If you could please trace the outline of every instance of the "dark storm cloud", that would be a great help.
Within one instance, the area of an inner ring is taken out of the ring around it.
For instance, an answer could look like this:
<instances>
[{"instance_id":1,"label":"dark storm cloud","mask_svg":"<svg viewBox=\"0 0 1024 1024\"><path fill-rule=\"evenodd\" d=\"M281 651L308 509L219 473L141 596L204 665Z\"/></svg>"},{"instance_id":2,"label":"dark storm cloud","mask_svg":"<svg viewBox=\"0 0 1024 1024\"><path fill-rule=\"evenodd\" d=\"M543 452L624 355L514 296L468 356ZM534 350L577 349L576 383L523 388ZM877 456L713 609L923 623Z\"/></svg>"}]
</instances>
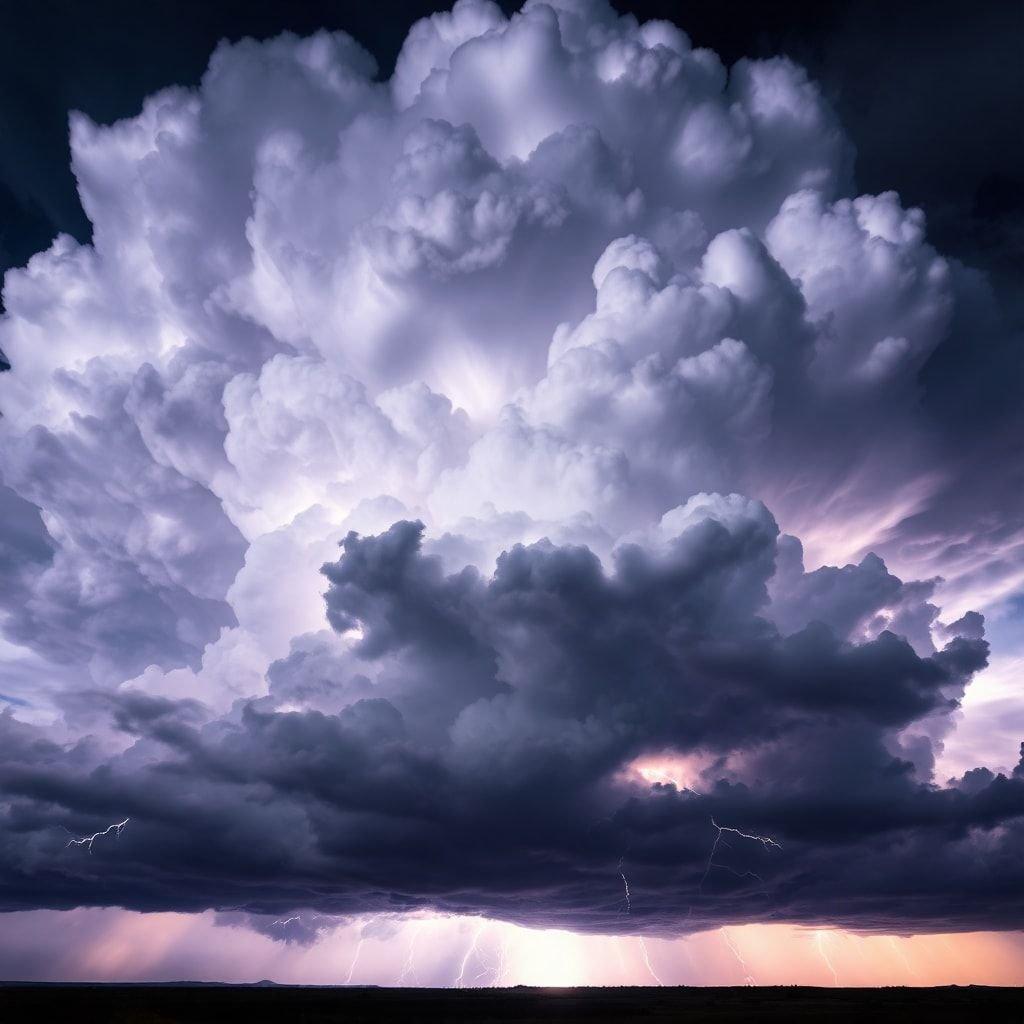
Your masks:
<instances>
[{"instance_id":1,"label":"dark storm cloud","mask_svg":"<svg viewBox=\"0 0 1024 1024\"><path fill-rule=\"evenodd\" d=\"M225 911L217 914L215 921L219 927L244 927L280 942L306 947L314 944L338 922L315 913L305 912L276 917L269 915L250 914L234 911Z\"/></svg>"},{"instance_id":2,"label":"dark storm cloud","mask_svg":"<svg viewBox=\"0 0 1024 1024\"><path fill-rule=\"evenodd\" d=\"M289 918L297 906L328 914L427 907L586 930L685 930L741 921L828 921L854 928L894 930L996 928L1020 925L1024 779L973 773L948 790L922 782L897 751L900 732L932 715L947 715L970 675L985 663L985 642L960 636L925 658L892 633L852 644L820 622L783 636L763 618L776 547L775 523L752 502L739 517L698 517L659 553L626 545L609 576L585 548L519 547L502 556L490 580L469 569L451 576L420 549L420 524L401 522L379 537L348 536L341 560L327 565L329 614L336 628L363 630L353 654L319 668L342 692L354 674L374 678L374 693L331 713L267 711L250 702L202 725L195 706L127 692L115 700L114 720L138 741L120 757L100 759L84 745L64 749L4 715L2 786L9 802L4 820L0 896L4 909L103 903L142 909L228 908ZM645 784L619 770L644 751L668 749L704 757L691 789ZM92 853L65 843L128 816L121 836L98 839ZM777 847L728 833L708 865L716 830L712 823L772 837ZM308 942L295 921L267 926L276 937ZM276 681L303 668L293 659L274 668ZM619 861L630 883L630 911L624 906ZM847 573L831 589L858 588Z\"/></svg>"},{"instance_id":3,"label":"dark storm cloud","mask_svg":"<svg viewBox=\"0 0 1024 1024\"><path fill-rule=\"evenodd\" d=\"M597 931L679 931L742 921L824 922L885 931L1021 927L1023 777L981 768L949 783L935 769L967 686L989 658L980 610L1006 615L1021 575L1024 516L1017 493L1014 327L982 276L943 256L928 239L924 214L890 193L855 195L852 145L827 97L800 66L780 57L726 64L670 24L621 17L601 2L529 3L511 18L484 0L466 0L413 28L387 81L353 38L328 32L219 46L197 88L167 87L118 124L71 117L72 163L95 239L87 245L65 235L6 277L0 339L13 368L0 376L4 452L0 529L3 692L16 698L0 718L0 910L103 905L255 915L261 928L288 941L309 942L322 916L426 908Z\"/></svg>"}]
</instances>

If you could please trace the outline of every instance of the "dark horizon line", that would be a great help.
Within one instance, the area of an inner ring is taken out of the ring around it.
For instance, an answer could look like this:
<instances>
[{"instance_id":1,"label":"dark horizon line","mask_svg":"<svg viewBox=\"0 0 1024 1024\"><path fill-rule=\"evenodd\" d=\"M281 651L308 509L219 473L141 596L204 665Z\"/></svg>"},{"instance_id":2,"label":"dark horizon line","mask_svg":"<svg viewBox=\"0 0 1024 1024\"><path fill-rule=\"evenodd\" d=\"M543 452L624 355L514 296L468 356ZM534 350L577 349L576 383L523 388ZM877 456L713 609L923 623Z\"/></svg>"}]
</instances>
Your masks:
<instances>
[{"instance_id":1,"label":"dark horizon line","mask_svg":"<svg viewBox=\"0 0 1024 1024\"><path fill-rule=\"evenodd\" d=\"M278 989L327 990L362 992L368 990L384 992L421 993L515 993L519 992L542 993L632 991L717 990L727 992L753 990L765 992L798 990L833 993L847 991L865 992L900 991L932 992L951 989L973 989L989 991L1024 992L1024 986L949 983L933 985L809 985L805 984L727 985L680 984L590 985L565 986L549 985L477 986L467 987L329 983L283 983L263 979L255 982L233 982L190 980L168 981L39 981L0 980L0 990L8 988L178 988Z\"/></svg>"}]
</instances>

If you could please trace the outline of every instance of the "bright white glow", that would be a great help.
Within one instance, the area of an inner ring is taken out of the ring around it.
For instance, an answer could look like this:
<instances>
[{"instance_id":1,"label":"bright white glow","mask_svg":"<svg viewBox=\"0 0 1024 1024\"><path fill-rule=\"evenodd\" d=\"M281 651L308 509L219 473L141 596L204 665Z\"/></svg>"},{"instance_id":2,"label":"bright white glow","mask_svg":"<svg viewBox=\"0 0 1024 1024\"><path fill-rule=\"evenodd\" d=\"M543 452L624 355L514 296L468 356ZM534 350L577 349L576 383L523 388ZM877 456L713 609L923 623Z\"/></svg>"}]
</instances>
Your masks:
<instances>
[{"instance_id":1,"label":"bright white glow","mask_svg":"<svg viewBox=\"0 0 1024 1024\"><path fill-rule=\"evenodd\" d=\"M88 836L80 838L73 838L67 843L67 847L76 846L84 846L92 853L93 845L96 840L102 837L113 833L115 837L119 837L122 831L131 818L127 818L120 822L109 826L105 829Z\"/></svg>"}]
</instances>

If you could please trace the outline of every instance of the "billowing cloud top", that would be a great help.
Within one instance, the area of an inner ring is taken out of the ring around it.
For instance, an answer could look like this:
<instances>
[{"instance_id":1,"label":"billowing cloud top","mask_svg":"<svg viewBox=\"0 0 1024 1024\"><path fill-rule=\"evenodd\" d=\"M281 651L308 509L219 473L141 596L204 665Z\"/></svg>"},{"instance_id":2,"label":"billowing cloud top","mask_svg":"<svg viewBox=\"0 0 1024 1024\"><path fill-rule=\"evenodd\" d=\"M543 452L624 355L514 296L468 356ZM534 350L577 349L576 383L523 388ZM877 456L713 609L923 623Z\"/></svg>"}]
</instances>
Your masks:
<instances>
[{"instance_id":1,"label":"billowing cloud top","mask_svg":"<svg viewBox=\"0 0 1024 1024\"><path fill-rule=\"evenodd\" d=\"M787 59L723 64L668 23L621 18L601 2L529 3L509 20L491 3L466 0L412 27L390 82L378 82L373 58L343 33L220 46L198 90L170 88L148 99L138 117L104 128L73 114L70 147L93 244L61 237L4 281L0 553L4 713L0 714L0 909L85 905L337 914L430 908L582 930L676 932L741 921L825 922L892 931L1021 927L1024 922L1024 768L938 779L934 768L970 679L987 664L982 612L1001 608L1024 576L1013 412L988 406L965 418L950 395L961 364L965 402L1011 368L1011 346L983 277L941 257L926 241L924 217L891 194L852 198L852 148L815 85Z\"/></svg>"}]
</instances>

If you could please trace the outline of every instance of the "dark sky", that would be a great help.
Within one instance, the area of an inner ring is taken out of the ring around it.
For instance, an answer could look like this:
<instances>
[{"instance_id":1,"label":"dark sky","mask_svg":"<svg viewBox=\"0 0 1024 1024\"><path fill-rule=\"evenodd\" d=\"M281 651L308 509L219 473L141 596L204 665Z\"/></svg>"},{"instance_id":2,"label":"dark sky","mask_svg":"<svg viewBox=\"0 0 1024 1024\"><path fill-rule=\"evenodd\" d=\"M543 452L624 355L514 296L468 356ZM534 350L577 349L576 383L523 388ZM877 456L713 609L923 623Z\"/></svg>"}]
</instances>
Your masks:
<instances>
[{"instance_id":1,"label":"dark sky","mask_svg":"<svg viewBox=\"0 0 1024 1024\"><path fill-rule=\"evenodd\" d=\"M619 10L676 21L698 45L712 46L729 64L741 57L786 53L807 66L827 91L858 148L857 182L863 192L897 188L905 202L925 205L934 242L945 252L988 267L1004 279L1020 270L1024 224L1024 139L1007 126L1023 122L1020 58L1024 48L1024 4L995 0L944 0L924 5L866 0L829 4L800 1L754 4L705 0L617 0ZM385 4L330 0L219 0L212 2L109 0L5 4L0 32L0 266L21 265L61 230L86 239L90 227L79 205L69 167L66 112L79 108L101 123L137 113L144 96L167 84L196 84L220 38L269 37L288 29L304 34L324 26L348 31L374 53L388 75L411 22L443 5L425 0L390 0Z\"/></svg>"}]
</instances>

